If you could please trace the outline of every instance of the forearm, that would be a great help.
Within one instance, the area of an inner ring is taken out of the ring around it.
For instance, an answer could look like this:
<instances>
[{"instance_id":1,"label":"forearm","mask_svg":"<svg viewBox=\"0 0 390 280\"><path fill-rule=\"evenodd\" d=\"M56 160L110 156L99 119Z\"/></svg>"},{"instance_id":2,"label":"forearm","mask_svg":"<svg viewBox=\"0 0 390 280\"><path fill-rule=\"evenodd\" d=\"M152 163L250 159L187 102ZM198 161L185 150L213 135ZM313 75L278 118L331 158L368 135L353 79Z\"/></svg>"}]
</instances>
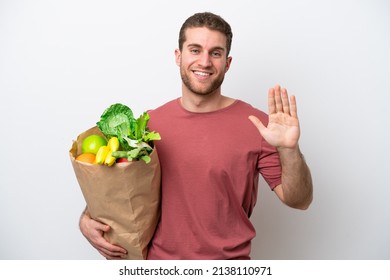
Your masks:
<instances>
[{"instance_id":1,"label":"forearm","mask_svg":"<svg viewBox=\"0 0 390 280\"><path fill-rule=\"evenodd\" d=\"M303 156L300 151L298 145L295 149L282 148L278 149L280 157L282 169L282 200L289 206L294 208L303 209L307 209L311 203L313 198L313 190L311 174L309 168L306 163Z\"/></svg>"}]
</instances>

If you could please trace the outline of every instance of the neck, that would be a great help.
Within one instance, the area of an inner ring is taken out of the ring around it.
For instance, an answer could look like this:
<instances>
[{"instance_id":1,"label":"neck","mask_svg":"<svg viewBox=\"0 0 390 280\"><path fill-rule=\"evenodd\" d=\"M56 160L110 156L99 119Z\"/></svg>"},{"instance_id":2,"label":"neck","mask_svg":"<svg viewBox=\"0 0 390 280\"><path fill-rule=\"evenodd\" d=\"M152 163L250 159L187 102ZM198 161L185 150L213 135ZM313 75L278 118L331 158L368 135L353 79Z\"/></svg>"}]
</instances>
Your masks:
<instances>
[{"instance_id":1,"label":"neck","mask_svg":"<svg viewBox=\"0 0 390 280\"><path fill-rule=\"evenodd\" d=\"M216 93L205 95L201 95L185 93L183 92L182 96L181 101L183 108L191 112L202 113L210 112L219 110L224 108L230 105L234 102L234 99L221 95L221 93Z\"/></svg>"}]
</instances>

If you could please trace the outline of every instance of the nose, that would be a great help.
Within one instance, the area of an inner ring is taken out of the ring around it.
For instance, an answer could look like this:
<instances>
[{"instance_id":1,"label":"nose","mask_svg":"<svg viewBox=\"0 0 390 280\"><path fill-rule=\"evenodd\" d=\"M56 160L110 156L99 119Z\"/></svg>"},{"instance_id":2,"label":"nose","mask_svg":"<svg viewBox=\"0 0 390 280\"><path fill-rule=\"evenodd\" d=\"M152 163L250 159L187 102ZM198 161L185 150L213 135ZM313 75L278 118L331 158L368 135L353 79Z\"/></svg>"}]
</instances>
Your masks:
<instances>
[{"instance_id":1,"label":"nose","mask_svg":"<svg viewBox=\"0 0 390 280\"><path fill-rule=\"evenodd\" d=\"M209 53L205 52L203 53L202 53L198 60L198 64L203 67L207 67L211 66L211 58Z\"/></svg>"}]
</instances>

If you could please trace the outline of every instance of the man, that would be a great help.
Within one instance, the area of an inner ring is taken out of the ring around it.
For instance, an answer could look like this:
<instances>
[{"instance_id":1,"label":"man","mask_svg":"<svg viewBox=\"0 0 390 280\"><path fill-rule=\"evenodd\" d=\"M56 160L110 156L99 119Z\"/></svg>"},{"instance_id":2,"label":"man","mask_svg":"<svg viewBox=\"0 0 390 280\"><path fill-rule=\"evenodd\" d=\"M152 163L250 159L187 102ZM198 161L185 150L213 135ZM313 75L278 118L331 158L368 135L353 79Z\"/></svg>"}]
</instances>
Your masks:
<instances>
[{"instance_id":1,"label":"man","mask_svg":"<svg viewBox=\"0 0 390 280\"><path fill-rule=\"evenodd\" d=\"M221 88L225 73L229 70L232 60L229 54L232 38L230 25L220 17L211 13L198 13L187 19L180 30L179 39L179 48L175 52L176 63L179 67L182 80L182 96L150 112L149 128L159 132L162 138L156 145L162 169L162 206L161 218L149 249L148 259L250 259L251 241L255 235L255 230L249 219L257 199L258 177L260 173L282 202L293 208L306 209L312 201L312 182L310 173L298 146L300 131L295 97L288 98L287 91L277 86L269 90L268 96L269 116L246 103L222 95ZM126 253L124 249L108 243L102 236L103 232L108 231L109 227L91 219L86 209L80 220L80 229L93 246L104 256L109 259L119 259Z\"/></svg>"}]
</instances>

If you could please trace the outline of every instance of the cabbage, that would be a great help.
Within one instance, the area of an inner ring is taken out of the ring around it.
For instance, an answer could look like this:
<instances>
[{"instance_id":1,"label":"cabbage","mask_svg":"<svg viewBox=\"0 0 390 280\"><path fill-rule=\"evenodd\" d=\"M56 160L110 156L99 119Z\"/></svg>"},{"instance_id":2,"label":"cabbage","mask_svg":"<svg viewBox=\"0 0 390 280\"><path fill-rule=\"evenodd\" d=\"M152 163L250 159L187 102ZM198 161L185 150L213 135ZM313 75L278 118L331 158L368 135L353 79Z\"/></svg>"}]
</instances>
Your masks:
<instances>
[{"instance_id":1,"label":"cabbage","mask_svg":"<svg viewBox=\"0 0 390 280\"><path fill-rule=\"evenodd\" d=\"M144 112L138 119L134 118L133 112L128 106L118 103L112 105L103 112L99 122L97 122L97 126L108 139L115 136L117 137L123 151L127 151L127 160L142 159L146 162L151 161L149 156L153 149L151 145L152 141L161 139L159 133L149 131L147 125L150 118L148 113Z\"/></svg>"}]
</instances>

